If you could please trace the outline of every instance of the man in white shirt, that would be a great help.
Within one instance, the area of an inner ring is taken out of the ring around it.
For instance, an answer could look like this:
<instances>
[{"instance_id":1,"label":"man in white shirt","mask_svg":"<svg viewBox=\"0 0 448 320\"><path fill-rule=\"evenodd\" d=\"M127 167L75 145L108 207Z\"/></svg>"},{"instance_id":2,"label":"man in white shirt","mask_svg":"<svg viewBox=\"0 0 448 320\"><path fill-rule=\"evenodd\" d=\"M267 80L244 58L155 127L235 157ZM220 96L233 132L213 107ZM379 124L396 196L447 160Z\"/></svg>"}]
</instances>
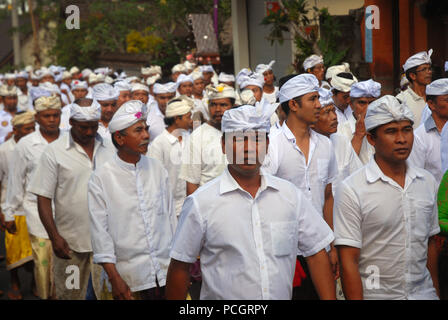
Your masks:
<instances>
[{"instance_id":1,"label":"man in white shirt","mask_svg":"<svg viewBox=\"0 0 448 320\"><path fill-rule=\"evenodd\" d=\"M18 104L17 91L18 93L17 87L13 86L3 85L0 88L0 97L2 98L4 107L3 110L0 110L0 144L1 144L10 138L13 134L13 128L11 123L12 119L17 111L17 102Z\"/></svg>"},{"instance_id":2,"label":"man in white shirt","mask_svg":"<svg viewBox=\"0 0 448 320\"><path fill-rule=\"evenodd\" d=\"M338 132L351 141L351 144L354 150L363 164L367 164L374 153L374 149L371 144L367 140L364 120L368 105L381 95L381 84L370 79L369 80L356 83L352 85L350 93L350 103L353 109L353 111L348 120L338 127Z\"/></svg>"},{"instance_id":3,"label":"man in white shirt","mask_svg":"<svg viewBox=\"0 0 448 320\"><path fill-rule=\"evenodd\" d=\"M386 95L370 104L365 119L365 124L369 141L375 148L375 154L368 164L341 183L335 198L335 240L341 263L341 274L345 298L353 299L438 299L437 256L436 242L434 236L440 232L436 197L438 186L432 175L423 169L416 168L406 162L412 148L413 140L413 113L393 96Z\"/></svg>"},{"instance_id":4,"label":"man in white shirt","mask_svg":"<svg viewBox=\"0 0 448 320\"><path fill-rule=\"evenodd\" d=\"M27 112L18 113L12 118L13 136L0 146L0 197L1 201L0 220L3 220L3 212L7 230L5 233L6 267L10 274L10 288L8 294L9 300L21 300L23 297L20 289L19 269L23 268L32 274L33 267L31 247L24 210L21 203L13 214L9 214L6 205L6 198L8 179L11 173L12 156L17 144L21 139L35 130L35 123L34 114L31 110ZM35 285L34 278L32 275L31 280L32 289L35 293ZM12 229L10 221L15 221Z\"/></svg>"},{"instance_id":5,"label":"man in white shirt","mask_svg":"<svg viewBox=\"0 0 448 320\"><path fill-rule=\"evenodd\" d=\"M109 128L113 136L113 142L118 152L104 164L93 172L88 185L88 199L94 263L102 265L111 284L111 292L114 299L164 299L165 280L169 262L169 250L176 222L167 172L159 161L145 156L149 142L146 120L147 113L146 106L138 100L131 100L122 105L111 120Z\"/></svg>"},{"instance_id":6,"label":"man in white shirt","mask_svg":"<svg viewBox=\"0 0 448 320\"><path fill-rule=\"evenodd\" d=\"M207 86L207 94L209 101L209 108L210 120L204 123L198 128L193 131L183 153L182 159L182 163L179 177L186 181L187 195L191 194L200 186L221 174L226 166L226 159L222 151L220 140L222 135L221 128L221 120L225 111L232 108L235 102L235 92L233 88L223 84L216 86Z\"/></svg>"},{"instance_id":7,"label":"man in white shirt","mask_svg":"<svg viewBox=\"0 0 448 320\"><path fill-rule=\"evenodd\" d=\"M291 299L296 254L298 249L305 255L312 271L313 280L321 299L335 299L335 291L330 264L324 248L334 239L331 230L311 204L294 185L284 180L260 172L260 168L268 148L268 134L270 126L270 118L275 109L266 100L264 105L251 106L247 105L225 111L222 122L223 135L221 142L229 164L221 175L201 187L186 199L170 252L171 260L168 272L167 285L167 299L185 299L189 282L189 266L200 256L202 275L201 299L230 299L234 300Z\"/></svg>"},{"instance_id":8,"label":"man in white shirt","mask_svg":"<svg viewBox=\"0 0 448 320\"><path fill-rule=\"evenodd\" d=\"M149 127L150 141L151 142L159 135L165 130L166 126L164 121L165 115L166 106L168 101L175 97L177 86L175 82L169 82L164 84L155 83L153 89L155 101L151 103L149 107L149 111L147 123Z\"/></svg>"},{"instance_id":9,"label":"man in white shirt","mask_svg":"<svg viewBox=\"0 0 448 320\"><path fill-rule=\"evenodd\" d=\"M36 195L30 193L27 189L36 168L41 155L48 144L58 139L61 134L59 127L61 112L61 104L60 99L56 96L47 97L43 96L35 100L36 121L39 125L39 129L22 139L17 145L12 157L11 173L8 180L8 189L5 210L11 217L22 205L26 216L26 220L31 243L34 263L34 273L36 284L37 293L40 299L45 299L54 298L53 257L51 242L45 229L39 217ZM14 220L11 219L11 226L7 225L8 229L15 229Z\"/></svg>"},{"instance_id":10,"label":"man in white shirt","mask_svg":"<svg viewBox=\"0 0 448 320\"><path fill-rule=\"evenodd\" d=\"M240 95L243 90L250 90L252 91L255 98L257 102L261 101L263 94L264 79L263 75L255 72L247 76L243 76L240 78L240 82L241 81L239 86L240 90Z\"/></svg>"},{"instance_id":11,"label":"man in white shirt","mask_svg":"<svg viewBox=\"0 0 448 320\"><path fill-rule=\"evenodd\" d=\"M191 76L182 74L177 78L176 84L177 86L177 93L180 95L184 95L190 97L192 96L193 90L193 80Z\"/></svg>"},{"instance_id":12,"label":"man in white shirt","mask_svg":"<svg viewBox=\"0 0 448 320\"><path fill-rule=\"evenodd\" d=\"M52 243L54 254L54 276L57 299L77 300L85 298L90 275L92 272L92 284L98 294L100 266L96 270L92 263L92 251L87 200L87 184L92 171L98 166L106 162L111 156L110 149L105 146L101 137L97 132L101 113L100 106L89 99L83 99L77 104L72 104L70 121L71 130L49 145L43 152L29 186L28 191L37 195L38 210L40 218ZM79 286L66 286L67 279L73 271L71 266L75 266L79 281ZM53 214L52 204L54 204L54 219Z\"/></svg>"},{"instance_id":13,"label":"man in white shirt","mask_svg":"<svg viewBox=\"0 0 448 320\"><path fill-rule=\"evenodd\" d=\"M185 96L180 96L171 100L167 105L165 121L167 127L164 132L154 139L147 155L160 161L168 172L172 194L174 199L174 203L176 216L179 216L184 201L186 196L186 185L185 181L179 178L183 150L189 135L188 130L192 129L193 123L191 116L191 112L194 106L194 102L189 98Z\"/></svg>"},{"instance_id":14,"label":"man in white shirt","mask_svg":"<svg viewBox=\"0 0 448 320\"><path fill-rule=\"evenodd\" d=\"M426 96L425 89L427 85L431 83L432 79L431 56L433 50L431 49L427 52L423 51L416 54L407 59L403 67L406 77L410 83L407 89L396 96L399 100L405 103L413 113L415 117L414 128L415 130L421 123L422 113L426 104Z\"/></svg>"},{"instance_id":15,"label":"man in white shirt","mask_svg":"<svg viewBox=\"0 0 448 320\"><path fill-rule=\"evenodd\" d=\"M114 114L118 109L117 103L118 95L118 91L114 87L109 84L101 83L96 85L92 88L93 92L93 99L99 103L101 107L101 115L100 120L98 124L98 134L103 138L103 142L115 152L112 142L110 133L108 129L108 125L112 118Z\"/></svg>"},{"instance_id":16,"label":"man in white shirt","mask_svg":"<svg viewBox=\"0 0 448 320\"><path fill-rule=\"evenodd\" d=\"M320 114L317 122L313 125L313 129L317 132L329 138L333 145L338 166L338 173L336 181L332 185L333 196L334 195L337 187L344 179L363 166L357 155L351 145L350 140L337 132L338 122L331 91L320 87L319 92L319 100L321 105Z\"/></svg>"},{"instance_id":17,"label":"man in white shirt","mask_svg":"<svg viewBox=\"0 0 448 320\"><path fill-rule=\"evenodd\" d=\"M118 95L116 105L117 103L117 108L118 108L123 104L128 101L131 100L131 85L130 85L125 81L119 81L115 83L114 84L114 88L117 92Z\"/></svg>"},{"instance_id":18,"label":"man in white shirt","mask_svg":"<svg viewBox=\"0 0 448 320\"><path fill-rule=\"evenodd\" d=\"M315 54L313 54L305 59L303 63L303 68L306 74L307 73L312 74L316 77L319 82L319 88L328 83L324 82L325 68L323 57Z\"/></svg>"},{"instance_id":19,"label":"man in white shirt","mask_svg":"<svg viewBox=\"0 0 448 320\"><path fill-rule=\"evenodd\" d=\"M442 169L441 144L441 132L448 119L448 78L444 78L434 81L426 87L426 95L427 103L431 111L431 115L414 131L414 140L413 149L409 158L410 163L414 166L420 168L425 169L432 173L437 182L440 183L445 172Z\"/></svg>"},{"instance_id":20,"label":"man in white shirt","mask_svg":"<svg viewBox=\"0 0 448 320\"><path fill-rule=\"evenodd\" d=\"M209 120L209 116L207 108L207 99L204 94L205 92L205 85L202 72L195 71L190 74L193 81L192 97L194 101L195 105L193 112L193 120L202 123Z\"/></svg>"},{"instance_id":21,"label":"man in white shirt","mask_svg":"<svg viewBox=\"0 0 448 320\"><path fill-rule=\"evenodd\" d=\"M287 118L280 130L276 130L270 137L269 153L263 165L263 169L268 173L292 182L314 206L331 228L333 227L332 217L333 203L332 184L337 177L338 171L335 155L331 141L326 137L311 130L311 126L318 120L321 106L319 100L319 82L313 74L301 74L290 79L281 86L279 93L279 98L282 109L287 113ZM329 252L335 279L338 277L338 266L336 252L331 245ZM299 255L300 264L306 269L305 260ZM294 290L299 292L304 288ZM310 292L310 296L317 296Z\"/></svg>"},{"instance_id":22,"label":"man in white shirt","mask_svg":"<svg viewBox=\"0 0 448 320\"><path fill-rule=\"evenodd\" d=\"M341 125L349 119L352 114L352 109L350 105L350 94L351 86L357 82L356 78L352 74L347 72L343 72L332 76L331 83L334 103L336 107L336 112L338 119L338 123Z\"/></svg>"},{"instance_id":23,"label":"man in white shirt","mask_svg":"<svg viewBox=\"0 0 448 320\"><path fill-rule=\"evenodd\" d=\"M19 73L18 73L15 78L15 83L19 90L18 91L18 106L17 104L18 111L26 111L30 110L30 106L28 86L27 87L28 79L28 73L24 71L23 71Z\"/></svg>"},{"instance_id":24,"label":"man in white shirt","mask_svg":"<svg viewBox=\"0 0 448 320\"><path fill-rule=\"evenodd\" d=\"M275 77L274 73L273 72L272 67L275 62L273 59L268 65L262 64L257 65L255 72L264 76L263 92L263 96L267 101L271 103L271 104L276 103L278 91L278 87L274 85Z\"/></svg>"}]
</instances>

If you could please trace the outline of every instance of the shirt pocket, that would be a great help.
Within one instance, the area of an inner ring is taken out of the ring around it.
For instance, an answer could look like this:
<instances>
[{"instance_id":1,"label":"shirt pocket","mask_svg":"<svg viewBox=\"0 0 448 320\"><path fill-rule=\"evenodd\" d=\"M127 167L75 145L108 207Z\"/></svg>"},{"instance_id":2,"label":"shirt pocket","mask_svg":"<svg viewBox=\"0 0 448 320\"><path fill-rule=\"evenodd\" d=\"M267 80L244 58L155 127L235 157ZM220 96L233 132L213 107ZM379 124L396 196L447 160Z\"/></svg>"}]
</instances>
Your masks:
<instances>
[{"instance_id":1,"label":"shirt pocket","mask_svg":"<svg viewBox=\"0 0 448 320\"><path fill-rule=\"evenodd\" d=\"M328 174L329 160L327 159L318 159L317 164L318 165L317 170L319 180L322 180L326 185L326 181L328 180Z\"/></svg>"},{"instance_id":2,"label":"shirt pocket","mask_svg":"<svg viewBox=\"0 0 448 320\"><path fill-rule=\"evenodd\" d=\"M297 245L294 244L295 235L297 232L297 222L286 222L274 222L270 224L271 229L271 233L272 249L275 256L285 256L297 253Z\"/></svg>"},{"instance_id":3,"label":"shirt pocket","mask_svg":"<svg viewBox=\"0 0 448 320\"><path fill-rule=\"evenodd\" d=\"M434 203L432 201L420 199L414 199L414 210L412 210L412 217L411 215L412 222L412 226L416 240L427 240L430 230L429 222L433 212Z\"/></svg>"}]
</instances>

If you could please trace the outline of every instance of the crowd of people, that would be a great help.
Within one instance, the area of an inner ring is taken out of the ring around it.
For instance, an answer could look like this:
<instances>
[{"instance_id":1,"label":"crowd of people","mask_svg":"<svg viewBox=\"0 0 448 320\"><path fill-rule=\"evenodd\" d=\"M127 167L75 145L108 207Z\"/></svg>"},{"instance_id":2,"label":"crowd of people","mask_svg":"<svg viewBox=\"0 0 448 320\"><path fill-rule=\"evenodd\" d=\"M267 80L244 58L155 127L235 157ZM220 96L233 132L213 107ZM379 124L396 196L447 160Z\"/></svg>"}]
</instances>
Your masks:
<instances>
[{"instance_id":1,"label":"crowd of people","mask_svg":"<svg viewBox=\"0 0 448 320\"><path fill-rule=\"evenodd\" d=\"M327 67L322 57L314 54L304 60L302 72L281 77L277 85L273 70L275 61L240 70L237 75L216 73L212 65L197 65L190 59L173 67L168 80L159 66L142 67L138 77L104 67L91 70L51 65L37 69L30 67L0 76L0 228L5 231L6 268L10 275L10 287L3 292L11 300L24 299L18 270L23 268L31 273L33 294L41 299L80 300L142 299L146 300L177 299L447 299L446 267L448 218L448 78L432 79L431 50L410 56L403 66L402 90L396 97L382 93L381 84L373 79L359 81L347 63Z\"/></svg>"}]
</instances>

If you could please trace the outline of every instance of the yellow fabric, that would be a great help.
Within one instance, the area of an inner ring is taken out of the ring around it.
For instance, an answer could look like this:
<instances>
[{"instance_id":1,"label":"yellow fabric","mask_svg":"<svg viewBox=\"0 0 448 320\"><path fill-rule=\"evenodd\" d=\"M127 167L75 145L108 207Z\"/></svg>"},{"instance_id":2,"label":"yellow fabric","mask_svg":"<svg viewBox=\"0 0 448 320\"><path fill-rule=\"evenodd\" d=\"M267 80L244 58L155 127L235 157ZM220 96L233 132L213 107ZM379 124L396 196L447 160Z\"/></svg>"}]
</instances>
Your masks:
<instances>
[{"instance_id":1,"label":"yellow fabric","mask_svg":"<svg viewBox=\"0 0 448 320\"><path fill-rule=\"evenodd\" d=\"M54 295L54 289L53 258L52 245L50 240L36 237L30 234L30 238L31 244L34 263L34 273L36 285L38 296L42 299L47 299Z\"/></svg>"},{"instance_id":2,"label":"yellow fabric","mask_svg":"<svg viewBox=\"0 0 448 320\"><path fill-rule=\"evenodd\" d=\"M6 261L6 268L8 271L21 266L26 263L33 260L32 253L31 245L27 228L26 220L26 216L15 216L16 232L15 234L11 234L6 231L5 234Z\"/></svg>"}]
</instances>

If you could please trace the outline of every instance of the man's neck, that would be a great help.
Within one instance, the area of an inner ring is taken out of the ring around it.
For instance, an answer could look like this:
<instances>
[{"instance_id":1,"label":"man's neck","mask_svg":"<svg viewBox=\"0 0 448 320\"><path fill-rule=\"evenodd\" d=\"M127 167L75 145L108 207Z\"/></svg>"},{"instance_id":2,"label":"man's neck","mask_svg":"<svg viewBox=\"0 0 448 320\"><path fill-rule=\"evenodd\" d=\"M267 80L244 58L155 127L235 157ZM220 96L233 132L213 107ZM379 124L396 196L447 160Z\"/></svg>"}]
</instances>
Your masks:
<instances>
[{"instance_id":1,"label":"man's neck","mask_svg":"<svg viewBox=\"0 0 448 320\"><path fill-rule=\"evenodd\" d=\"M106 129L107 127L108 129L108 123L110 122L105 122L104 120L100 120L100 121Z\"/></svg>"},{"instance_id":2,"label":"man's neck","mask_svg":"<svg viewBox=\"0 0 448 320\"><path fill-rule=\"evenodd\" d=\"M43 132L42 127L39 128L40 133L45 140L49 143L53 142L54 141L58 138L60 133L60 129L56 130L58 131L50 132L44 131Z\"/></svg>"},{"instance_id":3,"label":"man's neck","mask_svg":"<svg viewBox=\"0 0 448 320\"><path fill-rule=\"evenodd\" d=\"M414 82L410 84L411 89L419 96L425 99L426 101L426 85L419 84L419 83L414 81Z\"/></svg>"},{"instance_id":4,"label":"man's neck","mask_svg":"<svg viewBox=\"0 0 448 320\"><path fill-rule=\"evenodd\" d=\"M134 165L135 166L138 161L140 161L141 156L140 154L130 153L125 151L125 150L122 149L117 152L118 157L123 161Z\"/></svg>"},{"instance_id":5,"label":"man's neck","mask_svg":"<svg viewBox=\"0 0 448 320\"><path fill-rule=\"evenodd\" d=\"M14 135L13 134L13 138L16 144L17 143L18 143L21 137Z\"/></svg>"},{"instance_id":6,"label":"man's neck","mask_svg":"<svg viewBox=\"0 0 448 320\"><path fill-rule=\"evenodd\" d=\"M306 123L298 119L299 118L289 116L286 121L286 124L295 137L298 143L299 142L305 140L305 139L309 139L310 135L309 125Z\"/></svg>"},{"instance_id":7,"label":"man's neck","mask_svg":"<svg viewBox=\"0 0 448 320\"><path fill-rule=\"evenodd\" d=\"M220 122L218 123L209 121L206 123L218 130L221 131L221 124Z\"/></svg>"},{"instance_id":8,"label":"man's neck","mask_svg":"<svg viewBox=\"0 0 448 320\"><path fill-rule=\"evenodd\" d=\"M193 93L193 97L196 99L202 100L203 98L202 92L201 94L199 94Z\"/></svg>"},{"instance_id":9,"label":"man's neck","mask_svg":"<svg viewBox=\"0 0 448 320\"><path fill-rule=\"evenodd\" d=\"M381 170L383 174L389 177L396 182L403 188L404 188L406 173L407 165L406 167L406 162L405 160L397 162L391 162L376 155L375 154L374 158L378 166Z\"/></svg>"},{"instance_id":10,"label":"man's neck","mask_svg":"<svg viewBox=\"0 0 448 320\"><path fill-rule=\"evenodd\" d=\"M263 88L263 92L269 93L273 93L275 90L275 88L273 84L264 84Z\"/></svg>"},{"instance_id":11,"label":"man's neck","mask_svg":"<svg viewBox=\"0 0 448 320\"><path fill-rule=\"evenodd\" d=\"M439 133L441 133L442 130L448 119L444 119L439 117L435 112L432 112L432 116L434 121L436 125L436 127Z\"/></svg>"},{"instance_id":12,"label":"man's neck","mask_svg":"<svg viewBox=\"0 0 448 320\"><path fill-rule=\"evenodd\" d=\"M9 109L4 108L6 109L4 109L6 113L7 111L11 116L15 116L15 115L17 112L17 108Z\"/></svg>"},{"instance_id":13,"label":"man's neck","mask_svg":"<svg viewBox=\"0 0 448 320\"><path fill-rule=\"evenodd\" d=\"M261 185L261 177L260 173L259 168L254 172L249 173L251 174L244 175L234 169L233 169L231 165L228 165L228 168L229 172L236 181L240 186L241 188L251 194L252 197L255 198L257 192Z\"/></svg>"}]
</instances>

